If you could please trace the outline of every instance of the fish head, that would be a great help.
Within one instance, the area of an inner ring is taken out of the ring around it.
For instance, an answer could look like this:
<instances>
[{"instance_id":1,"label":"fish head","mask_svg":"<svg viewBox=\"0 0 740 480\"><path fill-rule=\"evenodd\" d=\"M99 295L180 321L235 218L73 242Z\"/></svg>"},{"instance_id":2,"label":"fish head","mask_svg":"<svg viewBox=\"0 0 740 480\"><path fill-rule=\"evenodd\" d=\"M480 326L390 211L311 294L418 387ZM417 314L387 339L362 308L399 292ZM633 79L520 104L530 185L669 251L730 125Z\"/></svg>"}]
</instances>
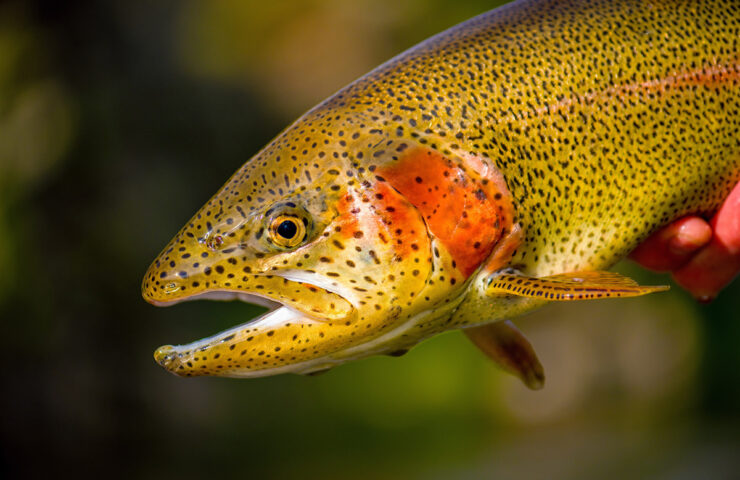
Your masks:
<instances>
[{"instance_id":1,"label":"fish head","mask_svg":"<svg viewBox=\"0 0 740 480\"><path fill-rule=\"evenodd\" d=\"M421 212L380 174L385 157L395 158L407 145L374 133L360 121L329 129L319 120L298 122L242 167L182 229L153 262L142 284L143 297L152 304L164 306L195 299L236 299L265 305L271 310L259 318L189 345L160 347L154 357L167 370L182 376L213 375L240 377L261 376L284 372L307 373L331 367L373 349L367 346L422 309L430 307L430 297L421 298L434 269L440 270L440 257ZM386 341L381 349L394 349Z\"/></svg>"}]
</instances>

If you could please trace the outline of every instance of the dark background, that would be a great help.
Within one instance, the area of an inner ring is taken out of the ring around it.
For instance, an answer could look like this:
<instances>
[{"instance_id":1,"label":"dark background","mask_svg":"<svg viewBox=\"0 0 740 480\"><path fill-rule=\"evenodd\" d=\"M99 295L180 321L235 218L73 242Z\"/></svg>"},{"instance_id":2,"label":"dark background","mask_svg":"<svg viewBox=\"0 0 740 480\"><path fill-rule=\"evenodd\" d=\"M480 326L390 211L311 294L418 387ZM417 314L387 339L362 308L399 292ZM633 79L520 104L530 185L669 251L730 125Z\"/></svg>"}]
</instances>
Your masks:
<instances>
[{"instance_id":1,"label":"dark background","mask_svg":"<svg viewBox=\"0 0 740 480\"><path fill-rule=\"evenodd\" d=\"M740 281L709 306L700 306L679 290L638 299L554 306L517 321L536 346L548 374L547 388L534 394L497 370L456 331L428 340L401 359L374 358L345 365L321 377L284 376L250 380L174 378L154 363L151 352L160 344L188 342L247 320L260 310L240 303L194 302L159 310L140 299L140 281L149 263L179 228L241 164L302 112L379 63L442 29L496 5L485 1L400 0L158 1L62 2L22 0L0 2L0 386L0 478L33 478L71 473L80 478L191 478L224 475L240 478L739 478L740 462ZM627 263L618 268L644 282L666 282Z\"/></svg>"}]
</instances>

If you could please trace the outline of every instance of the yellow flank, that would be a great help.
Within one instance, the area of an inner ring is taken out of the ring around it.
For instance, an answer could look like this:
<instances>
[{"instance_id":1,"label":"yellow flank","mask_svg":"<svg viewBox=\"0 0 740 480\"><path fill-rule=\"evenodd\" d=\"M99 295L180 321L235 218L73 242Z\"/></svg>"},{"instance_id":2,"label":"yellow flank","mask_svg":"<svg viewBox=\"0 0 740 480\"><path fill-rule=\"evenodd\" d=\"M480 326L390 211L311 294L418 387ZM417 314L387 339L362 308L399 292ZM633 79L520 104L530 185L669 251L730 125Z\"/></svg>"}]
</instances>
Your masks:
<instances>
[{"instance_id":1,"label":"yellow flank","mask_svg":"<svg viewBox=\"0 0 740 480\"><path fill-rule=\"evenodd\" d=\"M474 325L468 335L497 361L535 385L541 384L537 358L522 336L505 327L487 331L480 326L523 313L552 299L540 292L561 291L578 299L648 293L661 287L643 287L603 272L659 227L687 213L709 214L716 209L740 176L740 3L729 1L522 0L482 15L431 38L374 70L308 112L245 164L180 231L149 268L141 288L150 303L165 305L195 298L236 299L261 302L272 308L268 314L215 336L188 345L160 347L154 358L178 375L260 376L286 372L310 373L373 354L402 352L434 333Z\"/></svg>"}]
</instances>

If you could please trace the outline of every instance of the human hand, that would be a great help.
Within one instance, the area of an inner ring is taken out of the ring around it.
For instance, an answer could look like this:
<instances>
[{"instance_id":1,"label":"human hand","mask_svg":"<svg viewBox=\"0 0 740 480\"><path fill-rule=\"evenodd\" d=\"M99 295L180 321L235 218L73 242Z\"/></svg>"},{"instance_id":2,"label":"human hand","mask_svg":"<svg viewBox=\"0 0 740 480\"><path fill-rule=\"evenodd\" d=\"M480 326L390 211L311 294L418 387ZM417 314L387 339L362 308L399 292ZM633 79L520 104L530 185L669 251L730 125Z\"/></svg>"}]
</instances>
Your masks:
<instances>
[{"instance_id":1,"label":"human hand","mask_svg":"<svg viewBox=\"0 0 740 480\"><path fill-rule=\"evenodd\" d=\"M696 216L683 217L653 234L630 254L631 258L650 270L661 271L670 271L675 281L700 301L705 302L711 301L740 271L740 183L738 183L710 222Z\"/></svg>"}]
</instances>

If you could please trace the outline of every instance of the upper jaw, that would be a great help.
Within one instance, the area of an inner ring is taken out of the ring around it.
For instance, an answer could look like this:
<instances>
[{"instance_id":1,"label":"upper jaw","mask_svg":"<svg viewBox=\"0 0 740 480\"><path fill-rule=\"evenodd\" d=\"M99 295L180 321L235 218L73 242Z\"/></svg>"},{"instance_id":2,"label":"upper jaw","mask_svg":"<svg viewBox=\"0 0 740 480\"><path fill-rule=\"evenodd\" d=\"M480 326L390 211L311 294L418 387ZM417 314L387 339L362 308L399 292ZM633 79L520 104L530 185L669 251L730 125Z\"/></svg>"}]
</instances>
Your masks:
<instances>
[{"instance_id":1,"label":"upper jaw","mask_svg":"<svg viewBox=\"0 0 740 480\"><path fill-rule=\"evenodd\" d=\"M239 291L221 290L212 290L183 297L178 299L160 300L145 297L148 302L154 306L163 307L171 306L185 301L202 300L231 301L236 300L265 307L271 310L278 308L282 304L265 297L261 297L257 295Z\"/></svg>"},{"instance_id":2,"label":"upper jaw","mask_svg":"<svg viewBox=\"0 0 740 480\"><path fill-rule=\"evenodd\" d=\"M340 294L308 282L290 280L277 275L259 275L244 275L239 286L221 287L216 285L206 288L187 290L177 282L170 282L158 289L143 289L143 295L146 301L156 306L170 306L185 301L205 299L220 300L237 300L264 306L271 310L283 305L314 319L325 321L335 321L344 320L356 313L353 304Z\"/></svg>"}]
</instances>

